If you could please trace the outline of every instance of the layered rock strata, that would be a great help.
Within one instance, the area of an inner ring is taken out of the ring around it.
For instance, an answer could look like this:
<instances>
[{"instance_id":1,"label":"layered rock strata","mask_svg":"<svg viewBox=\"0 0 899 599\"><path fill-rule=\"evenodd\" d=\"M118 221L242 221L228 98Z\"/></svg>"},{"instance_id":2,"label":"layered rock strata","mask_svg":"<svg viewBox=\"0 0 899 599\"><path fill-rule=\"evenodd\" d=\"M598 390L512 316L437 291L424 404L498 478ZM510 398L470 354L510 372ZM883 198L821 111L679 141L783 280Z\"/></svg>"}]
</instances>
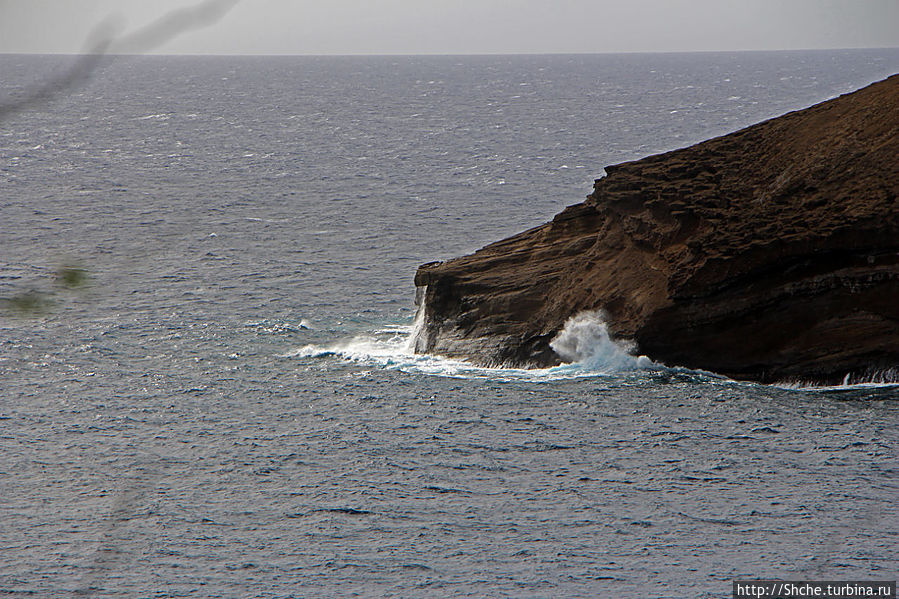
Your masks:
<instances>
[{"instance_id":1,"label":"layered rock strata","mask_svg":"<svg viewBox=\"0 0 899 599\"><path fill-rule=\"evenodd\" d=\"M415 277L424 320L415 343L417 351L467 358L484 365L547 366L561 362L549 344L570 316L586 310L603 310L613 337L637 343L638 351L661 363L708 370L736 378L767 381L795 379L826 381L899 367L899 74L858 91L686 148L609 167L585 202L567 208L548 223L490 245L468 256L421 266Z\"/></svg>"}]
</instances>

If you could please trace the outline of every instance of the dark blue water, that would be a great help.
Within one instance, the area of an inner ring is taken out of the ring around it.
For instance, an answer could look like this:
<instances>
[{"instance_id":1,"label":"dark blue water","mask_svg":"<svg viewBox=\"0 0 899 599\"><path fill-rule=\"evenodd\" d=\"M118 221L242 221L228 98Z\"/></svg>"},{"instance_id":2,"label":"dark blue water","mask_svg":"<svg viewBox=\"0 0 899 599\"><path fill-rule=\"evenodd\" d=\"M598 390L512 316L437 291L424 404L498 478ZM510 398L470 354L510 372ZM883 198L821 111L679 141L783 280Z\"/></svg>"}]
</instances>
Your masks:
<instances>
[{"instance_id":1,"label":"dark blue water","mask_svg":"<svg viewBox=\"0 0 899 599\"><path fill-rule=\"evenodd\" d=\"M588 193L603 166L682 146L841 94L899 70L899 50L836 52L589 56L303 58L147 57L113 59L87 85L0 121L0 330L0 594L17 597L726 597L734 578L893 579L898 567L899 391L888 386L811 391L743 384L674 369L555 372L490 371L406 353L417 264L452 257L542 222ZM0 56L0 99L13 99L67 63L60 57ZM82 269L87 285L61 285L60 268Z\"/></svg>"}]
</instances>

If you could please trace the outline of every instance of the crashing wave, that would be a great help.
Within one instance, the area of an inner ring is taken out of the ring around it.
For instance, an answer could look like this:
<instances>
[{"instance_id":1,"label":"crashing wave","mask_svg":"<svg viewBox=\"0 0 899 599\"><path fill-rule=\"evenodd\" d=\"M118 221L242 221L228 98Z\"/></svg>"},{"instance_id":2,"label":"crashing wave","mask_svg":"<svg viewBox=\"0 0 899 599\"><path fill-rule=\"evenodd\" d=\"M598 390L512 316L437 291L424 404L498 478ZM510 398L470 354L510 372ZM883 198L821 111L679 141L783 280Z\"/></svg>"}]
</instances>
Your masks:
<instances>
[{"instance_id":1,"label":"crashing wave","mask_svg":"<svg viewBox=\"0 0 899 599\"><path fill-rule=\"evenodd\" d=\"M411 325L390 326L330 344L309 344L281 355L285 358L317 359L334 358L410 373L457 378L486 379L504 381L542 382L582 378L620 375L638 372L672 375L687 375L693 380L721 383L743 384L712 373L664 366L636 353L635 344L611 338L603 311L582 312L568 319L562 329L549 344L566 363L550 368L530 369L479 366L465 360L418 352L423 341L426 321L424 310L419 308ZM775 386L785 389L814 391L847 390L871 387L891 387L899 385L899 370L873 372L867 377L849 376L837 386L807 381L783 382Z\"/></svg>"},{"instance_id":2,"label":"crashing wave","mask_svg":"<svg viewBox=\"0 0 899 599\"><path fill-rule=\"evenodd\" d=\"M550 347L564 360L570 363L576 363L589 370L600 373L610 373L646 369L656 366L647 356L635 356L636 345L631 342L613 340L610 335L604 313L600 311L584 311L568 319L560 332L550 343Z\"/></svg>"},{"instance_id":3,"label":"crashing wave","mask_svg":"<svg viewBox=\"0 0 899 599\"><path fill-rule=\"evenodd\" d=\"M423 309L419 309L412 325L390 327L328 345L307 345L290 352L282 357L314 358L337 357L352 361L378 365L382 367L412 373L465 378L482 378L502 380L544 381L618 374L640 370L662 368L644 356L634 356L632 347L624 343L612 340L601 312L586 312L571 318L552 342L552 346L567 363L552 368L534 369L488 367L479 366L465 360L448 358L437 355L419 353L426 317Z\"/></svg>"}]
</instances>

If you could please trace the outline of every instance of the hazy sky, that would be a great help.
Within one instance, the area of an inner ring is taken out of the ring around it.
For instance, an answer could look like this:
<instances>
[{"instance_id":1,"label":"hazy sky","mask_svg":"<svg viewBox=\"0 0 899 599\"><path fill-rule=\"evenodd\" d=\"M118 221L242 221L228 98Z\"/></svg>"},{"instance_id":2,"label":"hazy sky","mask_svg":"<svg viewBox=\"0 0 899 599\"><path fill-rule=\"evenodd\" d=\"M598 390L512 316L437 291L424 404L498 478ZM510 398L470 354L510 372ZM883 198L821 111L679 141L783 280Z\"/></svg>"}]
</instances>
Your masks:
<instances>
[{"instance_id":1,"label":"hazy sky","mask_svg":"<svg viewBox=\"0 0 899 599\"><path fill-rule=\"evenodd\" d=\"M180 34L154 50L165 53L304 54L397 54L578 53L882 47L899 47L899 0L313 0L242 0L216 23ZM145 27L171 10L197 5L197 0L0 0L0 52L79 52L98 23L113 17L123 35Z\"/></svg>"}]
</instances>

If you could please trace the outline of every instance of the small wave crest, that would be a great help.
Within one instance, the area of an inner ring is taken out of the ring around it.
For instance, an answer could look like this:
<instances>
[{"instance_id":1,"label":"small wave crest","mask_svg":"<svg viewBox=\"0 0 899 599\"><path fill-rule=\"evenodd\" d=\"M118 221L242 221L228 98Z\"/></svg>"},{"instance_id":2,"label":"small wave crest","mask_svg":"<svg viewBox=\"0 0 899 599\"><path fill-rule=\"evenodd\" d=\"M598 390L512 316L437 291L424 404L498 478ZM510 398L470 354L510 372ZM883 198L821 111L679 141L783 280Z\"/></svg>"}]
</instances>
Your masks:
<instances>
[{"instance_id":1,"label":"small wave crest","mask_svg":"<svg viewBox=\"0 0 899 599\"><path fill-rule=\"evenodd\" d=\"M288 321L277 319L261 319L259 320L250 320L243 323L247 328L254 329L259 334L291 334L311 330L312 326L306 319L302 319L298 322L294 321Z\"/></svg>"},{"instance_id":2,"label":"small wave crest","mask_svg":"<svg viewBox=\"0 0 899 599\"><path fill-rule=\"evenodd\" d=\"M839 384L823 383L812 380L796 381L786 381L775 384L779 387L792 390L811 391L850 391L870 389L895 388L899 387L899 369L895 368L880 370L874 370L861 374L847 373Z\"/></svg>"}]
</instances>

